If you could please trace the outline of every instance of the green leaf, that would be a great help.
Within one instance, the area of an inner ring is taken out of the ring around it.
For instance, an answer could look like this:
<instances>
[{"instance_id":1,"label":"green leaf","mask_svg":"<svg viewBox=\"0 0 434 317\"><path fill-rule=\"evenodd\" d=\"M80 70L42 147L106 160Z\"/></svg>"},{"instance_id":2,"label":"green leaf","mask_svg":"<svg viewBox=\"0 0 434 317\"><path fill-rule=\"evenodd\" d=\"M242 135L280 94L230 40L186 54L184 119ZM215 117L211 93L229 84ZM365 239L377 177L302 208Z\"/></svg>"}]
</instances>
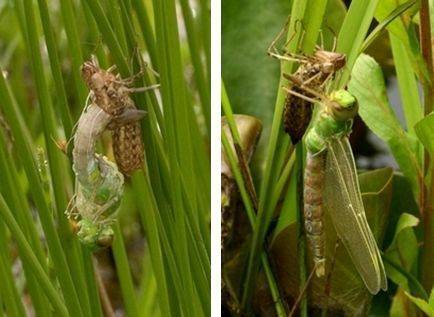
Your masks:
<instances>
[{"instance_id":1,"label":"green leaf","mask_svg":"<svg viewBox=\"0 0 434 317\"><path fill-rule=\"evenodd\" d=\"M413 6L402 15L399 19L395 19L387 28L389 32L394 37L402 44L408 55L414 70L420 77L424 77L428 81L429 75L419 45L417 33L416 34L415 29L411 23L413 17L417 12L419 8L419 0ZM405 5L406 1L402 0L395 1L395 0L380 1L375 14L378 21L384 21L387 17L390 14L400 6ZM395 60L395 64L399 61Z\"/></svg>"},{"instance_id":2,"label":"green leaf","mask_svg":"<svg viewBox=\"0 0 434 317\"><path fill-rule=\"evenodd\" d=\"M325 45L323 46L327 49L331 49L333 44L336 40L336 35L339 34L343 22L347 11L346 7L343 1L339 0L327 0L326 14L322 23L321 27L322 31Z\"/></svg>"},{"instance_id":3,"label":"green leaf","mask_svg":"<svg viewBox=\"0 0 434 317\"><path fill-rule=\"evenodd\" d=\"M273 234L273 241L281 232L283 230L289 226L297 221L297 216L296 212L297 208L297 177L290 177L288 187L286 194L278 220L278 222Z\"/></svg>"},{"instance_id":4,"label":"green leaf","mask_svg":"<svg viewBox=\"0 0 434 317\"><path fill-rule=\"evenodd\" d=\"M386 27L391 23L399 16L417 2L415 1L417 0L410 0L393 9L387 16L383 17L380 21L381 21L365 40L363 44L362 52L378 37L385 27ZM377 10L384 5L385 0L384 2L380 2L380 4L377 8Z\"/></svg>"},{"instance_id":5,"label":"green leaf","mask_svg":"<svg viewBox=\"0 0 434 317\"><path fill-rule=\"evenodd\" d=\"M397 19L390 23L387 27L388 30L400 39L400 40L408 45L409 43L406 28L403 22L407 17L406 20L417 12L419 5L417 1L395 0L384 0L379 2L375 12L375 16L378 21L382 21L386 19L390 14L400 6L413 3L412 8L405 12L406 17L402 17L402 19Z\"/></svg>"},{"instance_id":6,"label":"green leaf","mask_svg":"<svg viewBox=\"0 0 434 317\"><path fill-rule=\"evenodd\" d=\"M358 0L352 1L352 2L341 28L337 41L337 51L347 54L347 63L343 75L340 79L336 88L343 88L347 84L351 70L359 54L361 46L373 19L375 9L379 1L377 0L370 1Z\"/></svg>"},{"instance_id":7,"label":"green leaf","mask_svg":"<svg viewBox=\"0 0 434 317\"><path fill-rule=\"evenodd\" d=\"M366 125L378 136L388 144L392 153L405 176L409 179L416 200L419 200L419 196L421 191L420 187L423 177L421 167L414 148L406 134L401 127L397 118L392 109L387 97L386 89L381 69L374 59L368 55L362 54L355 63L352 73L352 78L348 86L349 91L355 95L359 104L359 113Z\"/></svg>"},{"instance_id":8,"label":"green leaf","mask_svg":"<svg viewBox=\"0 0 434 317\"><path fill-rule=\"evenodd\" d=\"M412 53L407 48L394 34L389 34L390 40L399 87L404 112L408 131L413 134L415 124L423 117L419 94L417 86L418 84L416 77Z\"/></svg>"},{"instance_id":9,"label":"green leaf","mask_svg":"<svg viewBox=\"0 0 434 317\"><path fill-rule=\"evenodd\" d=\"M362 173L358 177L364 206L371 229L377 241L382 241L387 222L388 224L390 205L392 202L392 190L394 182L393 168L385 168ZM379 243L379 247L381 250L381 243Z\"/></svg>"},{"instance_id":10,"label":"green leaf","mask_svg":"<svg viewBox=\"0 0 434 317\"><path fill-rule=\"evenodd\" d=\"M386 253L387 254L387 258L397 264L399 263L401 268L407 272L410 272L414 264L416 263L418 254L418 242L414 232L413 227L417 226L419 222L419 219L412 215L404 212L399 219L394 236L393 240ZM388 265L386 261L386 268L388 273L388 277L401 287L406 290L410 289L408 278L399 271L398 271L392 266Z\"/></svg>"},{"instance_id":11,"label":"green leaf","mask_svg":"<svg viewBox=\"0 0 434 317\"><path fill-rule=\"evenodd\" d=\"M433 287L430 294L429 301L429 305L434 308L434 287Z\"/></svg>"},{"instance_id":12,"label":"green leaf","mask_svg":"<svg viewBox=\"0 0 434 317\"><path fill-rule=\"evenodd\" d=\"M398 239L399 235L403 233L404 230L413 227L417 226L419 223L419 219L411 214L403 213L400 218L396 227L396 230L392 244L393 245L394 243L398 243ZM410 246L413 247L415 246Z\"/></svg>"},{"instance_id":13,"label":"green leaf","mask_svg":"<svg viewBox=\"0 0 434 317\"><path fill-rule=\"evenodd\" d=\"M434 315L434 306L431 302L431 304L428 303L424 300L420 298L416 297L413 296L406 292L407 293L405 293L414 304L428 316L433 317Z\"/></svg>"},{"instance_id":14,"label":"green leaf","mask_svg":"<svg viewBox=\"0 0 434 317\"><path fill-rule=\"evenodd\" d=\"M400 288L399 288L393 298L392 304L389 311L389 316L400 317L417 316L417 308L416 308L414 304L413 306L410 300L406 294L405 291Z\"/></svg>"},{"instance_id":15,"label":"green leaf","mask_svg":"<svg viewBox=\"0 0 434 317\"><path fill-rule=\"evenodd\" d=\"M434 156L434 113L431 113L417 123L415 127L415 131L417 136L431 156Z\"/></svg>"}]
</instances>

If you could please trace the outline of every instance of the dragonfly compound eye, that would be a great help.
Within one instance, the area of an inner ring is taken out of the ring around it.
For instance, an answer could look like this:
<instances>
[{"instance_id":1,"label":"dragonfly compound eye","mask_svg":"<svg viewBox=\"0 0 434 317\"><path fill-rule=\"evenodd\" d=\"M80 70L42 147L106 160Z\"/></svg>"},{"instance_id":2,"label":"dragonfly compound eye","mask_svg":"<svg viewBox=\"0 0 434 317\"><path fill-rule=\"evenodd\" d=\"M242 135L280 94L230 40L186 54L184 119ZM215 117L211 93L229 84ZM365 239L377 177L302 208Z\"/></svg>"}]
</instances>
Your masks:
<instances>
[{"instance_id":1,"label":"dragonfly compound eye","mask_svg":"<svg viewBox=\"0 0 434 317\"><path fill-rule=\"evenodd\" d=\"M331 95L331 99L330 106L333 116L336 121L346 121L352 119L357 115L358 109L358 105L356 100L354 96L345 90L342 89L335 92Z\"/></svg>"},{"instance_id":2,"label":"dragonfly compound eye","mask_svg":"<svg viewBox=\"0 0 434 317\"><path fill-rule=\"evenodd\" d=\"M91 78L92 75L96 73L97 69L95 65L93 63L89 62L85 62L81 67L80 70L82 78L87 81Z\"/></svg>"},{"instance_id":3,"label":"dragonfly compound eye","mask_svg":"<svg viewBox=\"0 0 434 317\"><path fill-rule=\"evenodd\" d=\"M108 247L110 246L113 239L114 233L112 228L108 225L96 223L89 219L82 219L79 223L79 230L77 234L81 242L88 248L92 251Z\"/></svg>"}]
</instances>

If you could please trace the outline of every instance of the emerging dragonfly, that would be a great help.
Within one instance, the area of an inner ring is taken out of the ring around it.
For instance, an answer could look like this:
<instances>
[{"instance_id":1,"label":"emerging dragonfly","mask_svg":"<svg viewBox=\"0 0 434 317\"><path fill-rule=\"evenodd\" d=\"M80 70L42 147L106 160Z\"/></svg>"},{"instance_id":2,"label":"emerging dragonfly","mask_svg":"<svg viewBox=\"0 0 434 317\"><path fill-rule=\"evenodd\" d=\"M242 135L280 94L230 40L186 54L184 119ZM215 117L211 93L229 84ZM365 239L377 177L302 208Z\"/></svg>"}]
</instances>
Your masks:
<instances>
[{"instance_id":1,"label":"emerging dragonfly","mask_svg":"<svg viewBox=\"0 0 434 317\"><path fill-rule=\"evenodd\" d=\"M92 250L96 250L110 245L112 241L114 233L111 225L115 220L116 213L119 207L123 193L123 189L124 177L118 170L117 166L102 155L96 153L96 144L100 136L110 122L114 120L112 115L107 113L92 102L80 116L74 138L73 161L73 169L77 178L75 194L66 212L69 218L80 219L77 223L75 227L77 235L82 243Z\"/></svg>"},{"instance_id":2,"label":"emerging dragonfly","mask_svg":"<svg viewBox=\"0 0 434 317\"><path fill-rule=\"evenodd\" d=\"M116 219L116 213L119 208L123 192L124 175L128 175L143 166L144 153L140 122L146 112L136 108L128 93L158 88L159 85L140 88L130 88L135 76L128 79L122 79L119 74L115 75L110 71L114 69L102 70L93 62L85 62L81 68L81 74L90 91L87 104L77 123L74 135L73 168L77 178L75 193L66 211L69 217L79 221L75 222L74 229L81 242L92 250L96 250L110 245L113 239L114 232L111 226ZM113 148L117 165L102 155L96 153L96 144L102 133L108 129L113 130Z\"/></svg>"},{"instance_id":3,"label":"emerging dragonfly","mask_svg":"<svg viewBox=\"0 0 434 317\"><path fill-rule=\"evenodd\" d=\"M324 204L329 213L337 233L349 253L356 268L370 293L375 294L381 289L387 290L387 283L385 271L378 247L367 221L361 196L354 160L348 138L351 132L352 120L357 113L357 106L355 98L345 90L336 90L326 97L320 97L320 108L306 137L306 145L308 152L305 174L304 207L306 233L313 256L317 277L325 274L325 237L323 222ZM307 97L302 97L313 103L318 102L318 100Z\"/></svg>"}]
</instances>

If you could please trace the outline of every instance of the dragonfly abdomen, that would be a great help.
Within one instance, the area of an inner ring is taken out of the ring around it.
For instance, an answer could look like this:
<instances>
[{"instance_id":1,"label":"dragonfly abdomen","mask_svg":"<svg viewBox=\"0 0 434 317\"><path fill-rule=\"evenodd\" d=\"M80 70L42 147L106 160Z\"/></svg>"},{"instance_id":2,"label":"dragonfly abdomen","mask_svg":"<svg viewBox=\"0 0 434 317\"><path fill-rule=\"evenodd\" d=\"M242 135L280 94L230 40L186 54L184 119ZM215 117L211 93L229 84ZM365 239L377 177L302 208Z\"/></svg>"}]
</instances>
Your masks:
<instances>
[{"instance_id":1,"label":"dragonfly abdomen","mask_svg":"<svg viewBox=\"0 0 434 317\"><path fill-rule=\"evenodd\" d=\"M324 214L322 192L322 186L324 177L325 163L325 151L314 154L309 153L307 159L304 180L304 206L305 228L307 240L312 254L317 276L323 276L325 273L325 235L323 222Z\"/></svg>"},{"instance_id":2,"label":"dragonfly abdomen","mask_svg":"<svg viewBox=\"0 0 434 317\"><path fill-rule=\"evenodd\" d=\"M120 127L114 130L113 135L113 145L115 158L120 171L125 175L129 175L136 170L141 169L144 161L144 147L142 139L140 122L136 121Z\"/></svg>"},{"instance_id":3,"label":"dragonfly abdomen","mask_svg":"<svg viewBox=\"0 0 434 317\"><path fill-rule=\"evenodd\" d=\"M95 158L96 142L113 117L101 109L96 104L92 104L88 107L87 111L82 114L79 120L77 129L74 136L73 162L73 168L80 182L87 185L99 181L100 178L92 179L92 174L97 166L97 161Z\"/></svg>"},{"instance_id":4,"label":"dragonfly abdomen","mask_svg":"<svg viewBox=\"0 0 434 317\"><path fill-rule=\"evenodd\" d=\"M297 144L302 138L310 122L312 115L312 104L308 101L301 98L296 97L289 93L288 93L285 99L284 111L283 118L284 128L285 132L289 134L292 144ZM304 93L302 89L297 86L292 87L293 90L302 94Z\"/></svg>"}]
</instances>

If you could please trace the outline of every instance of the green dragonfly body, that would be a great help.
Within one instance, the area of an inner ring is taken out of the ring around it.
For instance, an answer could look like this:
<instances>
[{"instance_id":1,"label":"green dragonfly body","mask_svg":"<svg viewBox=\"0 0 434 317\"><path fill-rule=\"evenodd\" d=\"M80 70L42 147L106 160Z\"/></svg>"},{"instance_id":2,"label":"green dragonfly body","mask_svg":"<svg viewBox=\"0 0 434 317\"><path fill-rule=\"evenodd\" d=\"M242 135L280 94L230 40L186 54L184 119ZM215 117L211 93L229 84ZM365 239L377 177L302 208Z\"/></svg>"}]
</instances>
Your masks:
<instances>
[{"instance_id":1,"label":"green dragonfly body","mask_svg":"<svg viewBox=\"0 0 434 317\"><path fill-rule=\"evenodd\" d=\"M96 143L102 133L113 119L113 117L93 103L81 114L74 137L73 164L73 169L77 178L75 193L72 203L72 209L66 211L70 218L78 219L76 232L79 240L91 250L95 250L110 246L113 239L114 233L111 226L115 220L117 211L120 205L123 192L124 177L115 164L102 155L96 153Z\"/></svg>"},{"instance_id":2,"label":"green dragonfly body","mask_svg":"<svg viewBox=\"0 0 434 317\"><path fill-rule=\"evenodd\" d=\"M78 223L78 228L77 235L81 242L91 250L95 250L110 246L113 239L114 233L111 226L115 220L117 212L120 206L121 200L123 193L123 186L124 180L123 176L118 170L117 166L101 155L96 154L94 159L97 163L97 168L95 174L99 174L99 182L91 186L77 182L75 203L75 207L79 213L80 219Z\"/></svg>"},{"instance_id":3,"label":"green dragonfly body","mask_svg":"<svg viewBox=\"0 0 434 317\"><path fill-rule=\"evenodd\" d=\"M321 276L325 274L325 238L323 218L324 207L326 207L338 235L344 244L367 288L372 294L376 294L380 289L387 290L387 284L386 275L378 247L367 221L361 196L354 160L348 138L351 132L352 120L357 113L357 104L355 98L345 90L337 90L321 101L319 112L313 122L312 127L306 137L306 144L308 152L305 175L304 203L305 225L306 232L315 265L316 275Z\"/></svg>"}]
</instances>

